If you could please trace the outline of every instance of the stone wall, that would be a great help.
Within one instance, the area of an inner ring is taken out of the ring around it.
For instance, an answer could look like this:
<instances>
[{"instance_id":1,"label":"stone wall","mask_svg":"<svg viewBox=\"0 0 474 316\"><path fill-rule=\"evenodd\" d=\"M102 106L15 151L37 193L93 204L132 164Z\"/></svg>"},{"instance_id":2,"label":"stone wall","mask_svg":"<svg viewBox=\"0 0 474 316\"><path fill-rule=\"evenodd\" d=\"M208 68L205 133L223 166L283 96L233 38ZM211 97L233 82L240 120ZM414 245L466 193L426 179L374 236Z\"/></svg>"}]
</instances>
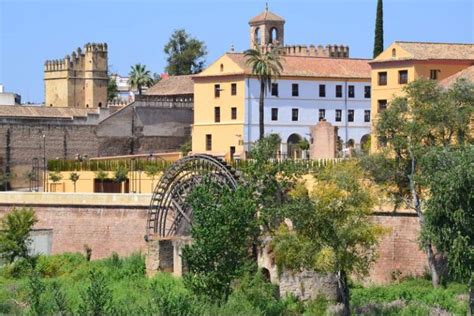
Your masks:
<instances>
[{"instance_id":1,"label":"stone wall","mask_svg":"<svg viewBox=\"0 0 474 316\"><path fill-rule=\"evenodd\" d=\"M3 171L7 163L7 153L9 150L9 165L14 176L11 182L12 187L24 187L28 186L25 172L32 170L32 158L38 158L40 170L43 168L43 158L45 153L47 160L62 158L72 159L76 154L87 155L91 157L98 155L98 146L95 131L95 126L89 125L51 124L43 124L37 123L21 124L0 124L0 156L3 164L0 168ZM11 135L8 142L8 133ZM41 137L44 133L45 138Z\"/></svg>"},{"instance_id":2,"label":"stone wall","mask_svg":"<svg viewBox=\"0 0 474 316\"><path fill-rule=\"evenodd\" d=\"M328 275L317 273L310 271L303 271L294 273L286 271L279 276L279 288L281 296L292 294L303 300L313 299L320 295L323 295L329 299L336 300L337 296L337 281L334 275Z\"/></svg>"}]
</instances>

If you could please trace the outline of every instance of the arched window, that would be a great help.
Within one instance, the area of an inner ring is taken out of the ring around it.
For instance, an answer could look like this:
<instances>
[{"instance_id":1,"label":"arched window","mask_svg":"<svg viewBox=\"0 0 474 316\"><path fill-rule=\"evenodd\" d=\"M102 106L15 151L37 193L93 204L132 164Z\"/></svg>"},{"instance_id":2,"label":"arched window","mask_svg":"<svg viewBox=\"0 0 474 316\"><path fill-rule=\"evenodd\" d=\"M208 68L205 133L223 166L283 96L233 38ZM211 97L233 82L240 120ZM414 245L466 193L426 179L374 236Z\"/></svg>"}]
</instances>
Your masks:
<instances>
[{"instance_id":1,"label":"arched window","mask_svg":"<svg viewBox=\"0 0 474 316\"><path fill-rule=\"evenodd\" d=\"M102 107L102 103L100 101L98 104L99 109L100 108Z\"/></svg>"},{"instance_id":2,"label":"arched window","mask_svg":"<svg viewBox=\"0 0 474 316\"><path fill-rule=\"evenodd\" d=\"M255 27L254 39L255 43L259 45L261 44L261 34L260 29L258 26L256 29Z\"/></svg>"},{"instance_id":3,"label":"arched window","mask_svg":"<svg viewBox=\"0 0 474 316\"><path fill-rule=\"evenodd\" d=\"M86 104L86 108L90 107L88 106L90 105Z\"/></svg>"},{"instance_id":4,"label":"arched window","mask_svg":"<svg viewBox=\"0 0 474 316\"><path fill-rule=\"evenodd\" d=\"M272 28L271 29L269 35L270 41L268 42L272 43L275 43L278 39L278 29L274 27Z\"/></svg>"},{"instance_id":5,"label":"arched window","mask_svg":"<svg viewBox=\"0 0 474 316\"><path fill-rule=\"evenodd\" d=\"M396 50L394 47L392 50L392 57L396 57Z\"/></svg>"},{"instance_id":6,"label":"arched window","mask_svg":"<svg viewBox=\"0 0 474 316\"><path fill-rule=\"evenodd\" d=\"M220 72L223 72L224 70L224 65L222 64L220 64Z\"/></svg>"}]
</instances>

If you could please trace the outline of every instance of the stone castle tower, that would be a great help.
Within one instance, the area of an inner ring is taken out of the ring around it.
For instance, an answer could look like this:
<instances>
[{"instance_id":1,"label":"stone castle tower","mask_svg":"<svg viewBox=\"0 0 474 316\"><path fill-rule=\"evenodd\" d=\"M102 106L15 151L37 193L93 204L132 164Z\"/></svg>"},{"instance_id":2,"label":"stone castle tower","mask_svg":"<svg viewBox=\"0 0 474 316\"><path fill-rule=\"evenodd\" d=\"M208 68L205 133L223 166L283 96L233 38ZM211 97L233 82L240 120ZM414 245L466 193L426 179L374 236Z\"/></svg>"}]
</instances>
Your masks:
<instances>
[{"instance_id":1,"label":"stone castle tower","mask_svg":"<svg viewBox=\"0 0 474 316\"><path fill-rule=\"evenodd\" d=\"M280 52L285 55L294 56L309 56L320 57L343 58L349 58L349 47L342 45L326 45L324 48L321 44L317 46L313 45L285 45L284 36L284 28L285 20L281 17L269 11L267 5L264 11L250 20L249 22L250 28L250 47L258 45L265 51L273 48L274 47L280 47Z\"/></svg>"},{"instance_id":2,"label":"stone castle tower","mask_svg":"<svg viewBox=\"0 0 474 316\"><path fill-rule=\"evenodd\" d=\"M44 69L45 99L45 106L58 107L67 107L90 108L105 107L107 103L108 65L107 43L89 43L84 46L84 52L79 48L63 59L46 61Z\"/></svg>"}]
</instances>

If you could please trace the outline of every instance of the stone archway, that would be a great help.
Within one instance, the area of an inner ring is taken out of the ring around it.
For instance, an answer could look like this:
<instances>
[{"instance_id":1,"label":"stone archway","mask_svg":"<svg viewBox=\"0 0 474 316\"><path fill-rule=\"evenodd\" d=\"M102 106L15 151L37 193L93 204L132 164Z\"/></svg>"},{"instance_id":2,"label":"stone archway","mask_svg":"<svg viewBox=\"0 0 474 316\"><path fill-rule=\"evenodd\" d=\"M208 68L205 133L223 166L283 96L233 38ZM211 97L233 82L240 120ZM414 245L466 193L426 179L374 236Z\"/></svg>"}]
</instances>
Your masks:
<instances>
[{"instance_id":1,"label":"stone archway","mask_svg":"<svg viewBox=\"0 0 474 316\"><path fill-rule=\"evenodd\" d=\"M287 144L287 157L291 159L300 159L302 156L302 152L299 146L299 144L303 139L299 134L295 133L293 133L288 137Z\"/></svg>"}]
</instances>

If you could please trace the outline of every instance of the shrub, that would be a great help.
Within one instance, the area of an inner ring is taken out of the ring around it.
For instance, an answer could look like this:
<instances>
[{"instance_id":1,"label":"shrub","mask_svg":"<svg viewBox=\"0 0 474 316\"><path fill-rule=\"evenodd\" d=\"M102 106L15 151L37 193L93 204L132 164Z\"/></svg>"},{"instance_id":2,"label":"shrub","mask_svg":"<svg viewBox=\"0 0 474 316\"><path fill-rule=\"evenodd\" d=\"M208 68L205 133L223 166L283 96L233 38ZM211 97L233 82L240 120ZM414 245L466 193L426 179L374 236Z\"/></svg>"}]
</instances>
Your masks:
<instances>
[{"instance_id":1,"label":"shrub","mask_svg":"<svg viewBox=\"0 0 474 316\"><path fill-rule=\"evenodd\" d=\"M51 278L60 276L66 274L70 274L74 272L78 267L87 263L86 258L82 254L78 253L63 253L63 254L47 256L39 256L36 265L36 271L43 277L47 277Z\"/></svg>"},{"instance_id":2,"label":"shrub","mask_svg":"<svg viewBox=\"0 0 474 316\"><path fill-rule=\"evenodd\" d=\"M16 258L29 258L28 247L31 243L31 239L29 236L30 231L37 220L34 211L30 208L25 208L17 209L15 208L0 220L0 257L5 258L11 264Z\"/></svg>"},{"instance_id":3,"label":"shrub","mask_svg":"<svg viewBox=\"0 0 474 316\"><path fill-rule=\"evenodd\" d=\"M466 293L467 289L466 286L454 283L449 284L447 288L433 288L430 281L421 279L414 279L401 282L400 284L392 284L384 286L373 286L366 288L353 289L352 292L351 302L356 306L363 306L372 303L386 303L398 300L402 300L406 302L408 307L417 303L433 307L439 307L452 313L459 314L466 314L467 310L466 304L457 300L458 295Z\"/></svg>"},{"instance_id":4,"label":"shrub","mask_svg":"<svg viewBox=\"0 0 474 316\"><path fill-rule=\"evenodd\" d=\"M106 279L101 271L93 268L89 273L89 285L86 289L81 295L82 303L79 308L79 313L82 315L92 315L97 316L111 313L113 308L112 301L112 296L107 283Z\"/></svg>"},{"instance_id":5,"label":"shrub","mask_svg":"<svg viewBox=\"0 0 474 316\"><path fill-rule=\"evenodd\" d=\"M187 315L196 315L198 308L197 300L192 295L190 291L185 288L181 279L178 279L168 274L163 274L159 273L151 280L150 287L151 303L157 307L159 315L173 316L178 315L182 316Z\"/></svg>"},{"instance_id":6,"label":"shrub","mask_svg":"<svg viewBox=\"0 0 474 316\"><path fill-rule=\"evenodd\" d=\"M254 275L248 274L246 275L235 283L231 294L226 305L235 308L237 312L239 305L245 308L248 306L252 306L255 311L259 311L259 314L266 315L280 315L285 307L278 298L278 294L276 286L268 282L260 272Z\"/></svg>"}]
</instances>

